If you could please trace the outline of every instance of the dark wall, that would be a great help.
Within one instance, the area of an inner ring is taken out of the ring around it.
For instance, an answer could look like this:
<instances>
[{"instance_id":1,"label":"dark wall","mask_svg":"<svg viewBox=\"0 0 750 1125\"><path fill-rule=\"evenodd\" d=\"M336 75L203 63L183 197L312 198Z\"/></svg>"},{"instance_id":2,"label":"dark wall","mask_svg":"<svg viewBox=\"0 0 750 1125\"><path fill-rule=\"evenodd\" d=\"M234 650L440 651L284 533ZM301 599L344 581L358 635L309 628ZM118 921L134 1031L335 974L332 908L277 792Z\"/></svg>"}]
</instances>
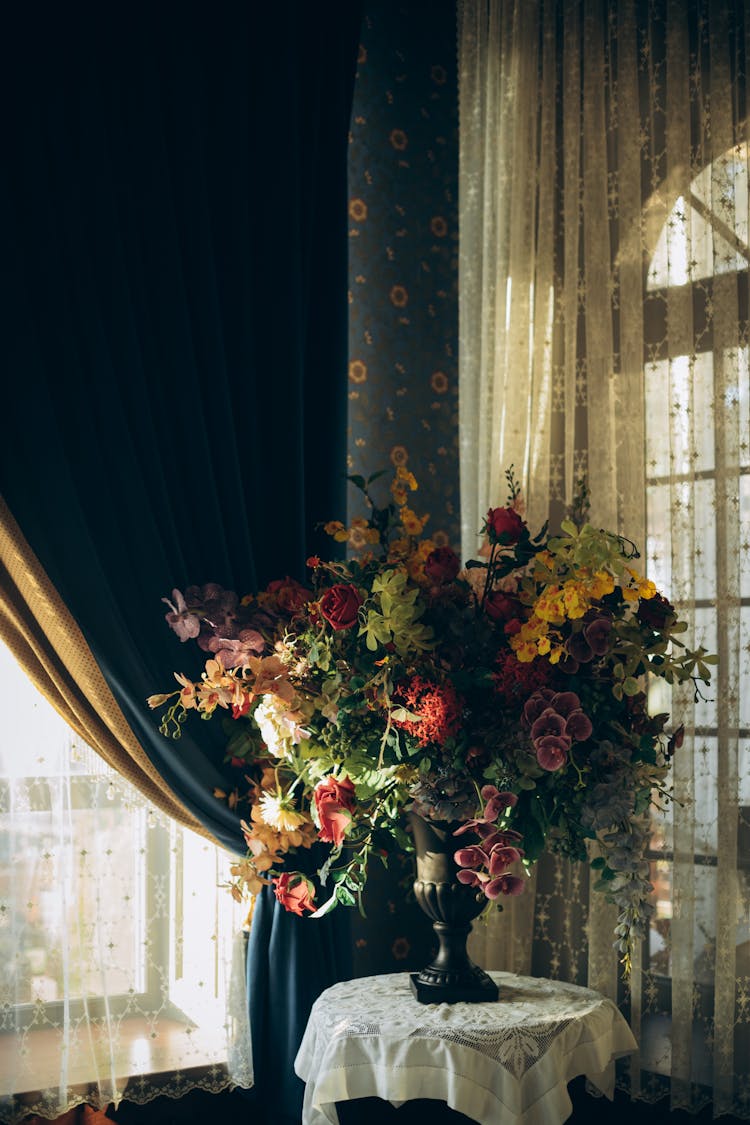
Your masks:
<instances>
[{"instance_id":1,"label":"dark wall","mask_svg":"<svg viewBox=\"0 0 750 1125\"><path fill-rule=\"evenodd\" d=\"M455 3L451 0L434 0L429 4L370 3L365 5L352 117L349 174L350 325L349 388L349 470L365 475L400 464L406 464L420 483L412 505L419 514L431 513L425 532L438 543L460 547L458 455L457 280L458 216L457 210L458 136Z\"/></svg>"}]
</instances>

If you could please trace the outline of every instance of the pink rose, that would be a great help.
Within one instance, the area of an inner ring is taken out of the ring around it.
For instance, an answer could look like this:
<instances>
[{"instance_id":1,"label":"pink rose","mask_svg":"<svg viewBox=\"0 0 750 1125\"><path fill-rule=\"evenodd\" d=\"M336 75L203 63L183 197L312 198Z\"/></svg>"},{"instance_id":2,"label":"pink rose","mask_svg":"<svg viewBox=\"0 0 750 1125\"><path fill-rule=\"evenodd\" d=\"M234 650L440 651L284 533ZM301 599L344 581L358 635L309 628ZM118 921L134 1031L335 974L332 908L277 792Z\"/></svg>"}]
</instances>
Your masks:
<instances>
[{"instance_id":1,"label":"pink rose","mask_svg":"<svg viewBox=\"0 0 750 1125\"><path fill-rule=\"evenodd\" d=\"M506 507L502 508L489 509L487 516L487 531L491 541L504 545L511 545L520 539L524 526L523 520L514 509Z\"/></svg>"},{"instance_id":2,"label":"pink rose","mask_svg":"<svg viewBox=\"0 0 750 1125\"><path fill-rule=\"evenodd\" d=\"M327 622L336 630L350 629L356 623L359 609L363 603L363 599L359 591L355 586L348 584L336 584L324 593L320 601L320 612Z\"/></svg>"},{"instance_id":3,"label":"pink rose","mask_svg":"<svg viewBox=\"0 0 750 1125\"><path fill-rule=\"evenodd\" d=\"M305 910L312 912L315 908L313 900L314 894L314 889L310 881L298 872L286 872L273 879L274 894L285 910L302 917Z\"/></svg>"},{"instance_id":4,"label":"pink rose","mask_svg":"<svg viewBox=\"0 0 750 1125\"><path fill-rule=\"evenodd\" d=\"M320 825L319 837L321 841L340 846L353 819L352 814L356 806L354 785L349 778L339 780L331 776L318 783L314 791L314 796L318 818Z\"/></svg>"}]
</instances>

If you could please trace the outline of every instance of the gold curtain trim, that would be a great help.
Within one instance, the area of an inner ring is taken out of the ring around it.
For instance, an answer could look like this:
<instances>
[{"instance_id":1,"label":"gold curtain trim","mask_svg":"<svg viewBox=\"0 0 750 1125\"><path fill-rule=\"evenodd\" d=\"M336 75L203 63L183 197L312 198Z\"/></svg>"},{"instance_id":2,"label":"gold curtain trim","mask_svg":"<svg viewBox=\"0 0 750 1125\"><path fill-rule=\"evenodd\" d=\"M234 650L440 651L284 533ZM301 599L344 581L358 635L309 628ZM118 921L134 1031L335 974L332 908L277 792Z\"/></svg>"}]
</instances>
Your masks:
<instances>
[{"instance_id":1,"label":"gold curtain trim","mask_svg":"<svg viewBox=\"0 0 750 1125\"><path fill-rule=\"evenodd\" d=\"M109 765L140 791L151 803L179 823L216 843L212 836L168 788L137 740L109 688L80 630L20 530L4 500L0 496L0 636L35 686L79 737Z\"/></svg>"}]
</instances>

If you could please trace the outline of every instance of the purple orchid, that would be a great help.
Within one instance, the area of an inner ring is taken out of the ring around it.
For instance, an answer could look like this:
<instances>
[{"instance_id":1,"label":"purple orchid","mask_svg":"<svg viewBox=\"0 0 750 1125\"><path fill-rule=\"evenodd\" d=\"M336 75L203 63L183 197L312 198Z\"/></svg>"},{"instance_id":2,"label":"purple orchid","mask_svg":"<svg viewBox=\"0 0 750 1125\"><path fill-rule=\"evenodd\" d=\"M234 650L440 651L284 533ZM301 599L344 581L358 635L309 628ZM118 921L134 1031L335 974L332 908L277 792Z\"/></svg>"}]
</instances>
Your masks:
<instances>
[{"instance_id":1,"label":"purple orchid","mask_svg":"<svg viewBox=\"0 0 750 1125\"><path fill-rule=\"evenodd\" d=\"M192 612L180 590L172 589L172 601L165 597L160 600L170 607L170 612L165 615L165 620L182 642L197 638L201 628L201 621L199 616Z\"/></svg>"}]
</instances>

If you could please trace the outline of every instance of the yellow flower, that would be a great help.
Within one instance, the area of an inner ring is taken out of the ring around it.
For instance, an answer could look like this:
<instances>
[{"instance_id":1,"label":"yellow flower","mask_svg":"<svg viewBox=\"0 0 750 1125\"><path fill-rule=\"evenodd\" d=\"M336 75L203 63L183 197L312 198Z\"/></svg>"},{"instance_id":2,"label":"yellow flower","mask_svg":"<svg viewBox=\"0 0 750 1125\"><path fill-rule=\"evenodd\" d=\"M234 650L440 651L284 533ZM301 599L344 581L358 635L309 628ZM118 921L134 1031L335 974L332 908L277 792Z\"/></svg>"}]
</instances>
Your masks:
<instances>
[{"instance_id":1,"label":"yellow flower","mask_svg":"<svg viewBox=\"0 0 750 1125\"><path fill-rule=\"evenodd\" d=\"M408 487L410 491L414 491L418 489L418 485L416 479L411 471L409 471L404 465L398 465L396 473L396 479L404 485Z\"/></svg>"},{"instance_id":2,"label":"yellow flower","mask_svg":"<svg viewBox=\"0 0 750 1125\"><path fill-rule=\"evenodd\" d=\"M368 521L363 518L359 517L354 519L348 532L348 544L357 551L368 544L375 544L379 542L379 534L377 530L370 527Z\"/></svg>"},{"instance_id":3,"label":"yellow flower","mask_svg":"<svg viewBox=\"0 0 750 1125\"><path fill-rule=\"evenodd\" d=\"M407 571L412 580L419 582L425 582L426 580L424 568L426 560L435 548L434 542L430 539L426 539L419 544L416 549L406 560L406 565Z\"/></svg>"},{"instance_id":4,"label":"yellow flower","mask_svg":"<svg viewBox=\"0 0 750 1125\"><path fill-rule=\"evenodd\" d=\"M336 520L327 522L324 526L324 531L337 542L345 542L348 537L348 532L341 521Z\"/></svg>"},{"instance_id":5,"label":"yellow flower","mask_svg":"<svg viewBox=\"0 0 750 1125\"><path fill-rule=\"evenodd\" d=\"M555 624L562 624L565 619L565 605L563 592L556 586L550 586L539 596L534 606L534 615L543 621Z\"/></svg>"},{"instance_id":6,"label":"yellow flower","mask_svg":"<svg viewBox=\"0 0 750 1125\"><path fill-rule=\"evenodd\" d=\"M565 582L563 589L563 602L566 616L570 619L582 618L591 605L587 596L585 583L571 579Z\"/></svg>"},{"instance_id":7,"label":"yellow flower","mask_svg":"<svg viewBox=\"0 0 750 1125\"><path fill-rule=\"evenodd\" d=\"M417 516L415 512L407 507L403 507L400 514L401 523L406 533L412 536L419 536L429 519L429 515L422 517Z\"/></svg>"},{"instance_id":8,"label":"yellow flower","mask_svg":"<svg viewBox=\"0 0 750 1125\"><path fill-rule=\"evenodd\" d=\"M393 539L390 545L388 559L388 563L399 562L407 556L410 550L410 541L406 538Z\"/></svg>"},{"instance_id":9,"label":"yellow flower","mask_svg":"<svg viewBox=\"0 0 750 1125\"><path fill-rule=\"evenodd\" d=\"M590 593L592 598L599 599L613 592L615 584L613 576L608 571L596 571L590 585Z\"/></svg>"},{"instance_id":10,"label":"yellow flower","mask_svg":"<svg viewBox=\"0 0 750 1125\"><path fill-rule=\"evenodd\" d=\"M519 662L524 663L529 663L533 661L537 655L537 646L532 642L524 641L517 645L512 645L516 652Z\"/></svg>"},{"instance_id":11,"label":"yellow flower","mask_svg":"<svg viewBox=\"0 0 750 1125\"><path fill-rule=\"evenodd\" d=\"M390 486L391 492L395 501L398 506L402 507L406 504L408 492L417 490L418 486L416 479L412 473L401 464L397 468L395 477Z\"/></svg>"},{"instance_id":12,"label":"yellow flower","mask_svg":"<svg viewBox=\"0 0 750 1125\"><path fill-rule=\"evenodd\" d=\"M264 822L282 832L289 832L298 828L309 819L303 814L297 811L293 806L293 800L287 794L275 793L264 791L259 798L259 804Z\"/></svg>"}]
</instances>

